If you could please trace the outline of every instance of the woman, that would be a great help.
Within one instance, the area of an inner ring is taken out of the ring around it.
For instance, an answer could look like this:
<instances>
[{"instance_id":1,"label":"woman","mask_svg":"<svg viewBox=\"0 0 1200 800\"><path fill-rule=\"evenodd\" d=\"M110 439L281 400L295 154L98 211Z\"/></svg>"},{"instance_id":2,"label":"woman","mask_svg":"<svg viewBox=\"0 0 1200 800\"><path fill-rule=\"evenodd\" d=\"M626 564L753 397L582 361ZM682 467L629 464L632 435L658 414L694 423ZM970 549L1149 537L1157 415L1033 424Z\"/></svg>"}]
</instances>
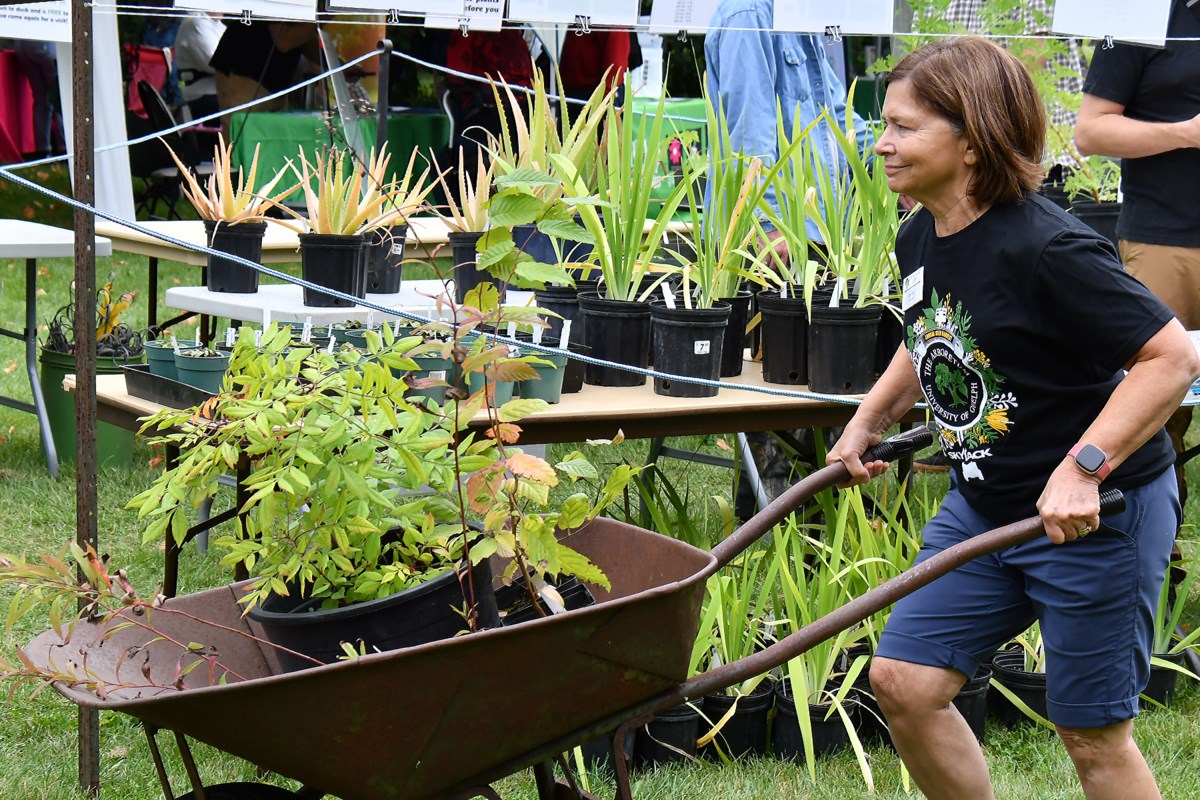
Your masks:
<instances>
[{"instance_id":1,"label":"woman","mask_svg":"<svg viewBox=\"0 0 1200 800\"><path fill-rule=\"evenodd\" d=\"M954 464L949 494L923 533L922 558L985 530L1038 513L1045 523L1046 537L965 566L897 604L873 661L870 677L899 752L922 790L930 798L992 798L984 755L951 700L968 677L1003 644L1038 618L1047 650L1048 710L1089 798L1157 798L1159 791L1130 734L1140 692L1147 680L1153 613L1180 517L1170 444L1161 426L1200 372L1200 362L1185 331L1164 306L1124 271L1107 241L1038 195L1045 127L1043 107L1028 74L1014 57L981 38L965 37L940 41L906 56L887 79L884 133L875 146L892 190L920 201L924 208L903 227L895 247L902 274L907 339L828 457L846 463L854 482L865 482L887 468L882 462L861 463L860 456L921 396L929 403L943 451ZM1121 514L1099 519L1098 486L1123 490L1129 508Z\"/></svg>"}]
</instances>

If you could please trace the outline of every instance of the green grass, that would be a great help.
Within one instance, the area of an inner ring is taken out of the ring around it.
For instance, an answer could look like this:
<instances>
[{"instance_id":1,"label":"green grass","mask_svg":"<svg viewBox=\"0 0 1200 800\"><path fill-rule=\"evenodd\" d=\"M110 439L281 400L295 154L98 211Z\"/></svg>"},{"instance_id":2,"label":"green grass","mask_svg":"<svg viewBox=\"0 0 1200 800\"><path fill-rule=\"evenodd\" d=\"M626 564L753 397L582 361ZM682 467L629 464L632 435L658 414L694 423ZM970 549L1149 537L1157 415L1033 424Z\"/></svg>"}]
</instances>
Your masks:
<instances>
[{"instance_id":1,"label":"green grass","mask_svg":"<svg viewBox=\"0 0 1200 800\"><path fill-rule=\"evenodd\" d=\"M75 472L69 465L56 480L45 472L33 417L0 407L0 552L56 552L75 535ZM0 710L0 797L4 800L74 800L83 796L76 787L75 708L50 690L35 696L21 689ZM671 767L634 776L634 795L641 800L758 800L777 797L845 799L866 796L855 762L848 754L822 761L815 784L799 766L766 759L727 767L704 764ZM1010 732L990 724L986 749L999 796L1031 799L1080 797L1073 771L1060 744L1044 731L1028 728ZM136 584L149 592L162 574L161 546L141 546L137 521L122 505L150 483L154 472L147 464L156 453L139 443L129 467L103 470L99 479L99 536L103 551L128 568ZM1138 739L1168 798L1200 797L1200 776L1194 756L1200 749L1200 694L1193 685L1184 685L1173 710L1146 713L1138 722ZM131 717L102 713L102 783L106 797L127 800L161 799L144 734ZM693 515L703 511L708 536L718 527L712 495L730 496L729 472L668 460L663 469ZM16 330L23 320L23 263L0 261L0 326ZM72 268L69 260L46 261L38 281L40 318L44 321L64 302ZM253 766L202 745L195 746L201 773L209 783L256 779ZM913 797L902 785L899 763L892 751L878 746L869 751L879 798ZM220 583L228 578L212 557L187 547L181 568L184 592ZM0 393L28 397L20 343L0 339ZM121 256L99 260L99 276L115 271L118 288L145 290L145 259ZM36 616L23 621L0 644L5 653L40 632L47 624ZM524 800L537 797L528 776L509 778L499 788L503 796ZM161 286L195 283L198 271L164 264ZM647 443L630 441L599 461L641 460ZM229 721L253 726L265 735L324 735L317 723L311 732L273 732L269 717ZM165 737L160 737L178 795L186 791L182 767ZM693 437L675 444L723 454L722 437ZM917 487L924 492L944 491L944 477L921 477ZM128 322L144 326L146 303L142 295L129 313ZM600 796L611 796L612 784L599 776L590 776ZM1189 500L1187 518L1196 521L1200 497ZM567 446L555 446L551 455L565 454ZM569 705L570 696L556 700Z\"/></svg>"}]
</instances>

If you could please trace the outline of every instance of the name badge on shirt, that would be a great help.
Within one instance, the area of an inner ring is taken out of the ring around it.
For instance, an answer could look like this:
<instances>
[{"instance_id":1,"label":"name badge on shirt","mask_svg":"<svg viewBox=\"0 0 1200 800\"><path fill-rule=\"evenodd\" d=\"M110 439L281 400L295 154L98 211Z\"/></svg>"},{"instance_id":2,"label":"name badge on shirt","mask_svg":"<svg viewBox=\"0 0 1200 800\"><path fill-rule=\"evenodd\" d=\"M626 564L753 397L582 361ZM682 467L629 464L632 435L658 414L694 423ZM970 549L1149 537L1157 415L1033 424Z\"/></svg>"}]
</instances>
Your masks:
<instances>
[{"instance_id":1,"label":"name badge on shirt","mask_svg":"<svg viewBox=\"0 0 1200 800\"><path fill-rule=\"evenodd\" d=\"M902 310L906 311L919 303L922 299L924 294L923 279L923 266L918 268L912 273L903 279L902 292Z\"/></svg>"}]
</instances>

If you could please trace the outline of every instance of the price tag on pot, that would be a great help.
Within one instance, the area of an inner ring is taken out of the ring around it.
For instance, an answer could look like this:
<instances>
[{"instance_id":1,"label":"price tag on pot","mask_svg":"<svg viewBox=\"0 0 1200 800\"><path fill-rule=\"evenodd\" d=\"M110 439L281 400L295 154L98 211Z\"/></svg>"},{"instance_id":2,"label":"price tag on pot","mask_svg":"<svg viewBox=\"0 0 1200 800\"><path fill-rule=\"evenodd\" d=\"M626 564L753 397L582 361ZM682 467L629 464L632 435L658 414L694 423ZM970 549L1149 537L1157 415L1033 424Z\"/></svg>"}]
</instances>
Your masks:
<instances>
[{"instance_id":1,"label":"price tag on pot","mask_svg":"<svg viewBox=\"0 0 1200 800\"><path fill-rule=\"evenodd\" d=\"M675 309L676 305L674 295L669 285L665 282L661 284L661 288L665 303L668 309Z\"/></svg>"},{"instance_id":2,"label":"price tag on pot","mask_svg":"<svg viewBox=\"0 0 1200 800\"><path fill-rule=\"evenodd\" d=\"M567 350L569 344L572 324L572 320L566 318L563 323L558 346L560 350Z\"/></svg>"},{"instance_id":3,"label":"price tag on pot","mask_svg":"<svg viewBox=\"0 0 1200 800\"><path fill-rule=\"evenodd\" d=\"M708 355L711 351L711 340L701 340L694 343L694 355Z\"/></svg>"},{"instance_id":4,"label":"price tag on pot","mask_svg":"<svg viewBox=\"0 0 1200 800\"><path fill-rule=\"evenodd\" d=\"M233 347L235 342L235 332L232 326L227 326L225 334L225 343L226 347Z\"/></svg>"}]
</instances>

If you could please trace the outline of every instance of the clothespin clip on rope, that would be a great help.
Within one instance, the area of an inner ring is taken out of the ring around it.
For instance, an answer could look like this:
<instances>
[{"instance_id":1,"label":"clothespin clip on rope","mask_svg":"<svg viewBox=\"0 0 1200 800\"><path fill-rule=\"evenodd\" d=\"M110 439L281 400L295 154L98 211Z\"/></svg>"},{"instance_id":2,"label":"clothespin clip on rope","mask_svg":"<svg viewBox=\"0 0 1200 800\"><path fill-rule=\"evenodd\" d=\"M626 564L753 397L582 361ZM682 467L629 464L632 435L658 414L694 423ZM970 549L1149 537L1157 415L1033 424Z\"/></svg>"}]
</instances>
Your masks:
<instances>
[{"instance_id":1,"label":"clothespin clip on rope","mask_svg":"<svg viewBox=\"0 0 1200 800\"><path fill-rule=\"evenodd\" d=\"M840 25L825 26L825 36L833 43L839 43L843 41L842 33Z\"/></svg>"},{"instance_id":2,"label":"clothespin clip on rope","mask_svg":"<svg viewBox=\"0 0 1200 800\"><path fill-rule=\"evenodd\" d=\"M243 25L250 26L252 23L252 10L248 9L243 9L241 16L241 20L240 20Z\"/></svg>"},{"instance_id":3,"label":"clothespin clip on rope","mask_svg":"<svg viewBox=\"0 0 1200 800\"><path fill-rule=\"evenodd\" d=\"M470 21L469 18L460 18L458 21L458 26L463 37L463 38L467 38L469 34L469 25Z\"/></svg>"},{"instance_id":4,"label":"clothespin clip on rope","mask_svg":"<svg viewBox=\"0 0 1200 800\"><path fill-rule=\"evenodd\" d=\"M387 21L387 24L392 25L398 25L401 23L400 14L398 9L392 8L394 9L389 9Z\"/></svg>"},{"instance_id":5,"label":"clothespin clip on rope","mask_svg":"<svg viewBox=\"0 0 1200 800\"><path fill-rule=\"evenodd\" d=\"M1111 35L1105 35L1103 41L1102 48L1106 50L1110 50L1114 49L1114 37Z\"/></svg>"},{"instance_id":6,"label":"clothespin clip on rope","mask_svg":"<svg viewBox=\"0 0 1200 800\"><path fill-rule=\"evenodd\" d=\"M590 34L591 31L590 24L591 17L587 15L575 15L575 22L578 27L576 31L576 35L579 36Z\"/></svg>"}]
</instances>

